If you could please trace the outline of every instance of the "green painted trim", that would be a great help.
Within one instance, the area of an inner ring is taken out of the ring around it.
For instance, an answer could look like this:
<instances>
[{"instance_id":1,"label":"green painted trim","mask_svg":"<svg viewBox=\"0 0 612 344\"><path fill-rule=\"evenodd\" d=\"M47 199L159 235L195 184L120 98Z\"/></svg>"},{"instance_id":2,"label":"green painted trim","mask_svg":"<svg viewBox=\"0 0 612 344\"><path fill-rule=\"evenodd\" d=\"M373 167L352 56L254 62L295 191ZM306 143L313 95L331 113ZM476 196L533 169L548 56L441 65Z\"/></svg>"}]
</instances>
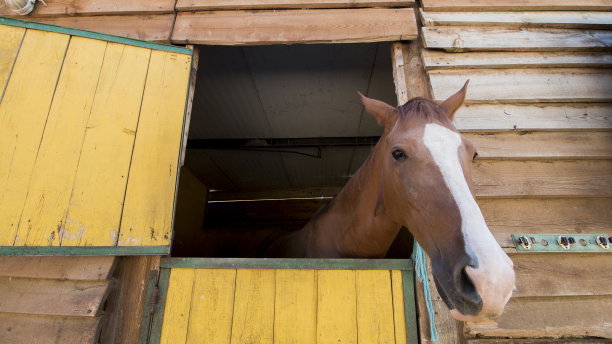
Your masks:
<instances>
[{"instance_id":1,"label":"green painted trim","mask_svg":"<svg viewBox=\"0 0 612 344\"><path fill-rule=\"evenodd\" d=\"M407 344L419 344L418 333L417 319L416 312L415 287L413 271L402 271L402 282L404 298L404 308L406 328L406 336Z\"/></svg>"},{"instance_id":2,"label":"green painted trim","mask_svg":"<svg viewBox=\"0 0 612 344\"><path fill-rule=\"evenodd\" d=\"M118 256L141 255L165 255L169 254L169 246L80 246L38 246L34 247L26 246L2 246L0 249L0 256L73 256L114 255Z\"/></svg>"},{"instance_id":3,"label":"green painted trim","mask_svg":"<svg viewBox=\"0 0 612 344\"><path fill-rule=\"evenodd\" d=\"M160 268L160 275L158 285L158 299L155 308L151 325L150 337L148 343L153 344L159 344L161 339L161 335L163 322L163 317L165 309L166 300L169 284L170 275L171 269L164 268Z\"/></svg>"},{"instance_id":4,"label":"green painted trim","mask_svg":"<svg viewBox=\"0 0 612 344\"><path fill-rule=\"evenodd\" d=\"M0 17L0 24L21 27L38 30L48 31L77 36L124 44L152 49L191 55L193 50L183 47L146 41L112 35L90 31L64 27L50 24L41 23L8 17Z\"/></svg>"},{"instance_id":5,"label":"green painted trim","mask_svg":"<svg viewBox=\"0 0 612 344\"><path fill-rule=\"evenodd\" d=\"M149 276L144 306L140 331L138 344L147 344L149 338L149 334L151 330L151 299L154 291L157 286L158 280L158 271L154 270L151 270ZM159 294L158 299L159 301Z\"/></svg>"},{"instance_id":6,"label":"green painted trim","mask_svg":"<svg viewBox=\"0 0 612 344\"><path fill-rule=\"evenodd\" d=\"M604 234L512 234L512 239L515 245L516 250L521 253L529 253L533 252L540 253L546 252L555 253L612 253L612 244L608 244L609 248L605 249L601 247L596 243L596 237L601 236L608 240L608 235ZM577 243L570 245L570 249L565 249L558 244L557 240L559 236L573 237ZM531 249L526 249L519 244L518 240L521 235L531 239ZM581 239L585 240L587 244L584 246L579 243ZM543 245L542 240L546 241L549 245Z\"/></svg>"},{"instance_id":7,"label":"green painted trim","mask_svg":"<svg viewBox=\"0 0 612 344\"><path fill-rule=\"evenodd\" d=\"M252 269L351 269L376 270L396 270L413 271L411 259L319 259L275 258L162 258L160 266L166 268L203 268L220 269L224 268L235 269L239 268Z\"/></svg>"}]
</instances>

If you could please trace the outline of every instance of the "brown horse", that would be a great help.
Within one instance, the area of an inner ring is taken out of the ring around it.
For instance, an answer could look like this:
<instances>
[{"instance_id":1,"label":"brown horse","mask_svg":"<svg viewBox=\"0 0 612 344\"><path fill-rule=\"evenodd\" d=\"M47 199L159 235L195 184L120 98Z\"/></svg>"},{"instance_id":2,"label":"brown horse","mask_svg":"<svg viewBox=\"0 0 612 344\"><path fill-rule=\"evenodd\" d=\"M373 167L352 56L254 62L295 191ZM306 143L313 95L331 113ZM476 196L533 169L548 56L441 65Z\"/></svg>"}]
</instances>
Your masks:
<instances>
[{"instance_id":1,"label":"brown horse","mask_svg":"<svg viewBox=\"0 0 612 344\"><path fill-rule=\"evenodd\" d=\"M471 163L476 154L475 145L460 135L452 122L455 111L464 103L467 82L462 89L439 105L428 99L416 98L397 108L361 95L363 105L386 130L366 161L342 190L328 205L319 210L303 229L268 243L264 257L384 257L401 227L407 227L431 259L436 286L454 317L460 320L472 320L499 315L510 297L515 281L512 261L499 246L489 230L474 198L471 174Z\"/></svg>"}]
</instances>

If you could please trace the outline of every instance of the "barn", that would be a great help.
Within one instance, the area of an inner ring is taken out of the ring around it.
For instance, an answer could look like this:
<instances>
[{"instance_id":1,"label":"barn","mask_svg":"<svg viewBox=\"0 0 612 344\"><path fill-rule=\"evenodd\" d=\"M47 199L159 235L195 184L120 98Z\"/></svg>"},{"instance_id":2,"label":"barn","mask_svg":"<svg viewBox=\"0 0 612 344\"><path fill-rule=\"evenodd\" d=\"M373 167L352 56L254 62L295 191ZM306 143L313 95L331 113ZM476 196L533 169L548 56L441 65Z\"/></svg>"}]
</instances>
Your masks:
<instances>
[{"instance_id":1,"label":"barn","mask_svg":"<svg viewBox=\"0 0 612 344\"><path fill-rule=\"evenodd\" d=\"M607 343L612 337L610 325L612 298L611 248L603 243L612 235L612 73L612 5L604 1L496 1L486 0L356 1L202 0L110 1L48 1L20 19L8 7L0 8L0 33L0 211L0 342L15 343L419 343ZM407 230L401 230L386 259L254 259L258 244L270 234L299 229L317 210L335 196L368 155L382 131L360 104L356 91L391 104L401 104L418 95L442 101L470 80L466 104L456 113L455 126L479 147L473 166L477 200L496 239L514 262L518 285L502 316L484 324L453 321L429 277L430 290L415 278L411 257L413 240ZM569 240L565 248L557 242L561 236ZM427 293L433 296L428 310Z\"/></svg>"}]
</instances>

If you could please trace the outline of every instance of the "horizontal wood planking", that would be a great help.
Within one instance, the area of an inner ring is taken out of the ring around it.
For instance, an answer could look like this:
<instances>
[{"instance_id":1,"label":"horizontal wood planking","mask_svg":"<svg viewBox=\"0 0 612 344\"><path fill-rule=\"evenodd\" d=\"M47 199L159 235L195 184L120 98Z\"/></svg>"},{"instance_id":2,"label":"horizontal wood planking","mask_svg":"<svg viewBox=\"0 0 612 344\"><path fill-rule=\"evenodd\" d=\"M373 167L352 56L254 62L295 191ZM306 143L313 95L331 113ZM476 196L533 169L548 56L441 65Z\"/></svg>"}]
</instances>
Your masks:
<instances>
[{"instance_id":1,"label":"horizontal wood planking","mask_svg":"<svg viewBox=\"0 0 612 344\"><path fill-rule=\"evenodd\" d=\"M452 70L433 70L428 72L433 91L433 98L438 101L444 100L461 88L466 80L470 79L465 102L471 103L521 102L526 103L553 102L612 102L612 69L596 69L560 68L558 69L518 69Z\"/></svg>"},{"instance_id":2,"label":"horizontal wood planking","mask_svg":"<svg viewBox=\"0 0 612 344\"><path fill-rule=\"evenodd\" d=\"M33 17L32 20L38 22L103 33L136 39L165 43L168 43L174 20L174 14L162 14L158 15L128 15L96 16Z\"/></svg>"},{"instance_id":3,"label":"horizontal wood planking","mask_svg":"<svg viewBox=\"0 0 612 344\"><path fill-rule=\"evenodd\" d=\"M608 10L612 9L612 4L606 0L571 0L567 1L551 0L519 0L515 1L511 0L502 0L500 1L490 0L423 0L422 5L426 10L439 11L461 11L502 10L516 11L521 10Z\"/></svg>"},{"instance_id":4,"label":"horizontal wood planking","mask_svg":"<svg viewBox=\"0 0 612 344\"><path fill-rule=\"evenodd\" d=\"M584 67L593 68L610 67L612 64L612 54L607 52L473 52L457 54L428 49L422 50L424 64L427 70L440 69L459 69L506 68L557 68L562 67L567 68Z\"/></svg>"},{"instance_id":5,"label":"horizontal wood planking","mask_svg":"<svg viewBox=\"0 0 612 344\"><path fill-rule=\"evenodd\" d=\"M506 50L519 51L537 51L608 50L612 45L612 31L601 30L530 28L522 28L508 29L483 27L457 26L422 27L422 34L425 48L438 48L450 51L473 51L477 50L490 51L502 51Z\"/></svg>"},{"instance_id":6,"label":"horizontal wood planking","mask_svg":"<svg viewBox=\"0 0 612 344\"><path fill-rule=\"evenodd\" d=\"M566 11L546 12L426 12L421 9L419 12L424 26L485 26L508 27L538 27L561 28L575 28L608 29L612 27L612 13L605 12Z\"/></svg>"},{"instance_id":7,"label":"horizontal wood planking","mask_svg":"<svg viewBox=\"0 0 612 344\"><path fill-rule=\"evenodd\" d=\"M506 248L515 248L510 235L514 233L537 234L549 234L553 233L568 234L596 233L612 235L612 212L608 211L612 208L612 198L562 198L544 199L515 198L511 199L479 199L478 203L489 227L500 245Z\"/></svg>"},{"instance_id":8,"label":"horizontal wood planking","mask_svg":"<svg viewBox=\"0 0 612 344\"><path fill-rule=\"evenodd\" d=\"M551 344L551 338L517 338L513 339L507 338L467 338L465 343L470 344ZM608 344L611 342L607 339L601 338L583 338L579 337L577 338L555 338L554 341L555 344Z\"/></svg>"},{"instance_id":9,"label":"horizontal wood planking","mask_svg":"<svg viewBox=\"0 0 612 344\"><path fill-rule=\"evenodd\" d=\"M46 316L6 313L0 313L0 332L2 335L1 342L5 344L21 344L26 343L49 344L92 344L97 342L97 334L99 330L100 318L95 317L53 316Z\"/></svg>"},{"instance_id":10,"label":"horizontal wood planking","mask_svg":"<svg viewBox=\"0 0 612 344\"><path fill-rule=\"evenodd\" d=\"M509 255L514 263L514 269L516 273L516 290L512 293L512 298L531 297L612 295L612 269L604 269L603 267L608 265L610 260L609 254L567 254L562 252L557 254L515 254Z\"/></svg>"},{"instance_id":11,"label":"horizontal wood planking","mask_svg":"<svg viewBox=\"0 0 612 344\"><path fill-rule=\"evenodd\" d=\"M417 35L416 21L412 7L403 9L367 9L309 10L242 12L237 11L213 12L179 13L176 20L172 37L172 43L232 45L311 43L345 43L389 41L415 39Z\"/></svg>"},{"instance_id":12,"label":"horizontal wood planking","mask_svg":"<svg viewBox=\"0 0 612 344\"><path fill-rule=\"evenodd\" d=\"M68 280L108 280L113 270L116 258L114 257L0 257L0 276L6 276L24 278L30 278Z\"/></svg>"},{"instance_id":13,"label":"horizontal wood planking","mask_svg":"<svg viewBox=\"0 0 612 344\"><path fill-rule=\"evenodd\" d=\"M13 278L9 277L0 277L0 312L9 313L38 314L65 316L87 316L92 317L99 314L108 290L109 281L84 281L45 279Z\"/></svg>"},{"instance_id":14,"label":"horizontal wood planking","mask_svg":"<svg viewBox=\"0 0 612 344\"><path fill-rule=\"evenodd\" d=\"M179 11L202 10L229 10L248 9L278 9L295 8L299 9L312 8L342 8L365 7L401 7L414 6L415 0L354 0L350 1L328 0L311 0L307 1L297 0L200 0L178 0L175 7Z\"/></svg>"},{"instance_id":15,"label":"horizontal wood planking","mask_svg":"<svg viewBox=\"0 0 612 344\"><path fill-rule=\"evenodd\" d=\"M163 13L172 13L174 10L174 0L154 0L150 1L128 0L110 0L105 1L89 0L80 0L78 1L51 1L45 5L37 4L34 9L28 16L28 18L38 16L70 16L84 14L96 15L107 14L140 14ZM22 17L5 6L0 7L0 15L5 16L17 16Z\"/></svg>"},{"instance_id":16,"label":"horizontal wood planking","mask_svg":"<svg viewBox=\"0 0 612 344\"><path fill-rule=\"evenodd\" d=\"M503 337L549 337L572 336L592 336L612 338L612 329L609 325L612 296L580 297L515 298L510 300L506 306L503 314L493 322L483 323L467 323L465 328L468 335Z\"/></svg>"},{"instance_id":17,"label":"horizontal wood planking","mask_svg":"<svg viewBox=\"0 0 612 344\"><path fill-rule=\"evenodd\" d=\"M578 159L612 159L612 131L581 131L579 132L502 132L494 134L486 133L465 133L464 136L476 144L478 154L477 159Z\"/></svg>"},{"instance_id":18,"label":"horizontal wood planking","mask_svg":"<svg viewBox=\"0 0 612 344\"><path fill-rule=\"evenodd\" d=\"M612 196L612 160L548 161L478 161L474 164L472 173L474 181L475 192L478 197L543 197Z\"/></svg>"},{"instance_id":19,"label":"horizontal wood planking","mask_svg":"<svg viewBox=\"0 0 612 344\"><path fill-rule=\"evenodd\" d=\"M481 131L490 132L502 130L561 130L608 129L612 128L612 104L592 103L547 103L545 107L540 104L509 104L468 104L461 107L456 113L454 122L458 129L464 131ZM470 90L468 85L468 95Z\"/></svg>"}]
</instances>

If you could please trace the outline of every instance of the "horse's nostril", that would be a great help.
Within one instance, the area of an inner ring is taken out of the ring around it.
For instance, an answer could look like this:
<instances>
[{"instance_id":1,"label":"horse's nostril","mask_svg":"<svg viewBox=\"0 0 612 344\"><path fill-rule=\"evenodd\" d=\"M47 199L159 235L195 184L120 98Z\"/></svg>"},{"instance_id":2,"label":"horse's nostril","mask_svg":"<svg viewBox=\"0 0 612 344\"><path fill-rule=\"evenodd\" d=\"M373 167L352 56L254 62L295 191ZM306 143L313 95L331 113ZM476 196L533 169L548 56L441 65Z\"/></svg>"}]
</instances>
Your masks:
<instances>
[{"instance_id":1,"label":"horse's nostril","mask_svg":"<svg viewBox=\"0 0 612 344\"><path fill-rule=\"evenodd\" d=\"M458 284L458 290L460 294L464 300L475 305L481 304L482 302L481 298L472 280L468 274L466 270L467 267L472 267L469 265L465 268L461 269Z\"/></svg>"}]
</instances>

